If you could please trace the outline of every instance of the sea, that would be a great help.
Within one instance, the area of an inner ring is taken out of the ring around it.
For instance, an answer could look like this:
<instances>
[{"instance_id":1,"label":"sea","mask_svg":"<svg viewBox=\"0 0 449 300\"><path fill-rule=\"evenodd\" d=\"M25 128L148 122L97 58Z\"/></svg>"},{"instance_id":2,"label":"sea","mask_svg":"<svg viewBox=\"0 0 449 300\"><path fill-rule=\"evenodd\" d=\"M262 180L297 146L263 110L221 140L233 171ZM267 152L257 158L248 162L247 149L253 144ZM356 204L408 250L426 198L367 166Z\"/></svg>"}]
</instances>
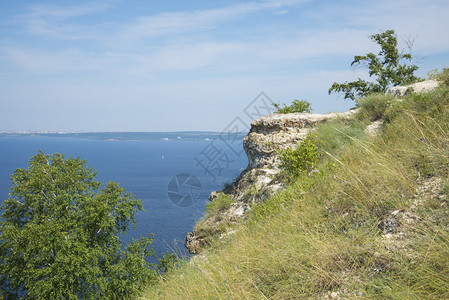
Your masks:
<instances>
[{"instance_id":1,"label":"sea","mask_svg":"<svg viewBox=\"0 0 449 300\"><path fill-rule=\"evenodd\" d=\"M142 201L145 211L140 211L136 218L136 228L128 231L121 239L125 244L141 236L146 236L150 233L154 234L153 248L158 257L167 252L176 253L181 257L189 257L184 245L186 234L192 230L195 224L204 214L208 196L213 191L222 189L225 185L230 183L246 168L248 161L243 149L243 138L246 133L239 133L225 138L219 133L212 132L121 133L48 134L37 133L31 134L0 134L0 201L7 199L12 184L9 176L18 168L28 168L30 158L41 150L46 154L60 153L68 157L79 157L86 160L87 166L97 171L97 180L105 184L110 181L118 182L123 188Z\"/></svg>"}]
</instances>

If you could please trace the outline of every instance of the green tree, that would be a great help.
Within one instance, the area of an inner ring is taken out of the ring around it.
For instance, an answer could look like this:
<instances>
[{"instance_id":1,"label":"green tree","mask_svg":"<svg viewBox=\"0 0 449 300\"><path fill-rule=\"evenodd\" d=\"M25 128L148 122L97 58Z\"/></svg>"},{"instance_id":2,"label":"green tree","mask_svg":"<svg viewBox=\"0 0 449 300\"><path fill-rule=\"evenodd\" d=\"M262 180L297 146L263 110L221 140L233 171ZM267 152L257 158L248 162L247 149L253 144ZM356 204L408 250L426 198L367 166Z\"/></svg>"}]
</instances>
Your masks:
<instances>
[{"instance_id":1,"label":"green tree","mask_svg":"<svg viewBox=\"0 0 449 300\"><path fill-rule=\"evenodd\" d=\"M284 114L293 113L310 113L311 111L311 103L306 100L299 100L295 99L290 106L283 104L283 108L277 103L273 103L273 106L277 109L276 113Z\"/></svg>"},{"instance_id":2,"label":"green tree","mask_svg":"<svg viewBox=\"0 0 449 300\"><path fill-rule=\"evenodd\" d=\"M131 224L135 225L135 216L138 211L143 209L142 203L131 194L126 192L117 183L109 182L105 187L95 180L96 172L86 166L85 161L78 158L64 158L62 154L46 155L41 151L30 160L29 169L16 169L11 177L13 186L8 199L4 201L1 207L2 214L0 222L0 286L2 294L9 298L15 298L19 295L39 299L97 299L128 298L144 285L155 279L158 272L156 264L147 264L145 258L154 254L152 248L148 249L153 240L150 235L139 239L123 247L119 235L124 234Z\"/></svg>"},{"instance_id":3,"label":"green tree","mask_svg":"<svg viewBox=\"0 0 449 300\"><path fill-rule=\"evenodd\" d=\"M329 90L329 94L336 92L344 92L344 99L350 99L354 100L358 97L363 97L372 93L385 93L390 87L394 86L411 84L421 79L413 74L419 68L412 63L413 58L411 53L401 54L397 48L398 44L394 30L388 30L382 33L371 35L370 38L381 47L381 51L377 55L370 53L363 56L355 56L351 66L363 65L369 69L369 76L374 77L376 82L371 82L360 79L354 82L336 83L335 81Z\"/></svg>"}]
</instances>

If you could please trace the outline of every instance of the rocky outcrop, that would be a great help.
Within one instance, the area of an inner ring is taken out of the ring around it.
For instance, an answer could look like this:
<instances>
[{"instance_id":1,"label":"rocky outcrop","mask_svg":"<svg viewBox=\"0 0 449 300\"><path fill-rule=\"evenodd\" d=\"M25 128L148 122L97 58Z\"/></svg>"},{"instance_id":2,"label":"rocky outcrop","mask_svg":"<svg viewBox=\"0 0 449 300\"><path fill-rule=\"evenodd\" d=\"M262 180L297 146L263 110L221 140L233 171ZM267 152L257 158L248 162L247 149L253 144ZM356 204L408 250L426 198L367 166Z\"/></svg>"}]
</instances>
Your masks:
<instances>
[{"instance_id":1,"label":"rocky outcrop","mask_svg":"<svg viewBox=\"0 0 449 300\"><path fill-rule=\"evenodd\" d=\"M215 214L207 216L196 229L188 234L185 244L190 253L199 253L203 247L209 243L212 236L217 235L223 236L230 234L223 231L224 226L219 225L233 223L246 218L248 212L251 208L252 204L263 201L266 197L285 187L279 167L280 159L277 150L297 147L310 131L318 125L334 118L349 118L357 110L352 110L342 113L316 114L301 113L283 114L273 114L260 117L252 122L250 131L244 139L244 149L248 158L248 166L235 181L220 193L227 194L233 202L228 207ZM439 82L434 80L429 80L409 85L390 88L389 93L401 98L409 92L417 93L430 91L438 87ZM379 119L367 127L366 132L370 135L377 135L383 122ZM208 200L213 201L219 197L219 193L213 192Z\"/></svg>"},{"instance_id":2,"label":"rocky outcrop","mask_svg":"<svg viewBox=\"0 0 449 300\"><path fill-rule=\"evenodd\" d=\"M250 133L244 138L244 149L248 157L249 164L247 168L256 169L273 169L278 170L279 161L276 152L277 149L283 149L295 146L305 138L311 129L324 122L330 119L338 117L347 117L353 114L353 110L343 113L315 114L306 113L276 114L264 116L252 121Z\"/></svg>"},{"instance_id":3,"label":"rocky outcrop","mask_svg":"<svg viewBox=\"0 0 449 300\"><path fill-rule=\"evenodd\" d=\"M260 117L252 122L250 131L244 139L243 146L248 158L248 166L235 181L221 192L228 195L232 200L231 205L218 213L207 217L194 231L187 235L185 245L190 253L196 254L200 252L203 247L208 244L212 236L217 234L226 235L221 228L220 224L233 223L245 218L252 204L263 201L267 197L285 186L280 174L278 149L284 149L290 147L296 147L307 135L310 131L318 125L334 118L350 118L356 110L351 110L343 113L315 114L303 113L281 114L273 114ZM213 191L208 200L213 201L219 197L219 193Z\"/></svg>"},{"instance_id":4,"label":"rocky outcrop","mask_svg":"<svg viewBox=\"0 0 449 300\"><path fill-rule=\"evenodd\" d=\"M395 95L393 96L401 97L405 96L410 91L415 93L426 92L434 90L439 84L439 82L435 80L429 80L425 81L419 82L409 85L403 86L398 86L390 88L389 93Z\"/></svg>"},{"instance_id":5,"label":"rocky outcrop","mask_svg":"<svg viewBox=\"0 0 449 300\"><path fill-rule=\"evenodd\" d=\"M380 120L373 121L371 124L366 127L365 132L366 134L370 136L374 136L380 133L382 125L384 124L384 122L381 118Z\"/></svg>"}]
</instances>

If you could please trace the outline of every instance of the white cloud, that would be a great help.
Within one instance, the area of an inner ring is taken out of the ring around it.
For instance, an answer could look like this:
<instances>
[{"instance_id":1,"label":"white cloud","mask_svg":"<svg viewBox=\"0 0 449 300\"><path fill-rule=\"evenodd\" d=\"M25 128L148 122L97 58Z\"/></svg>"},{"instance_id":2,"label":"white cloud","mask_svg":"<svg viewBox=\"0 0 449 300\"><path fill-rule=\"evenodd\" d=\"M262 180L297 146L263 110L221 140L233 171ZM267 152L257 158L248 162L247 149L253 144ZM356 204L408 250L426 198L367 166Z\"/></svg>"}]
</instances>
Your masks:
<instances>
[{"instance_id":1,"label":"white cloud","mask_svg":"<svg viewBox=\"0 0 449 300\"><path fill-rule=\"evenodd\" d=\"M82 52L82 50L73 48L60 51L44 51L39 49L12 47L5 47L0 49L0 53L2 54L2 61L15 65L23 71L40 73L42 75L57 72L89 71L102 69L111 63L111 59L107 55Z\"/></svg>"},{"instance_id":2,"label":"white cloud","mask_svg":"<svg viewBox=\"0 0 449 300\"><path fill-rule=\"evenodd\" d=\"M35 18L37 19L31 19L27 20L29 31L34 35L48 36L53 38L65 40L76 40L95 39L97 35L94 30L90 29L85 26L73 24L67 24L63 23L59 24L55 23L51 23L42 19Z\"/></svg>"},{"instance_id":3,"label":"white cloud","mask_svg":"<svg viewBox=\"0 0 449 300\"><path fill-rule=\"evenodd\" d=\"M310 59L330 61L342 56L348 56L347 67L354 55L378 50L373 48L373 43L368 39L369 31L359 30L347 30L327 32L309 31L297 31L289 37L278 38L270 35L266 39L258 41L194 40L189 39L176 41L152 48L135 50L131 48L107 50L103 52L90 52L82 48L71 48L59 51L47 51L35 49L16 47L6 47L1 49L6 60L15 63L23 69L38 72L89 71L94 70L102 72L119 71L124 74L135 76L154 76L161 72L191 71L196 72L195 76L205 76L223 73L253 74L257 72L279 72L285 67L296 65L298 69L304 64L309 64Z\"/></svg>"},{"instance_id":4,"label":"white cloud","mask_svg":"<svg viewBox=\"0 0 449 300\"><path fill-rule=\"evenodd\" d=\"M84 39L92 39L103 40L111 35L116 39L126 40L151 38L173 34L179 34L189 32L196 32L213 28L221 23L234 20L265 9L284 9L281 13L285 13L287 8L309 0L270 0L266 1L250 1L214 9L197 10L176 12L166 12L149 16L142 16L126 24L98 23L88 26L77 24L73 19L77 17L105 12L113 8L116 1L98 1L91 3L63 8L45 5L35 5L28 7L29 13L15 17L20 22L26 24L28 30L31 34L48 36L59 39L75 40Z\"/></svg>"},{"instance_id":5,"label":"white cloud","mask_svg":"<svg viewBox=\"0 0 449 300\"><path fill-rule=\"evenodd\" d=\"M28 98L34 99L32 91L23 87L34 85L41 94L37 101L61 102L83 113L93 106L101 115L103 107L108 107L114 116L103 129L114 128L121 130L116 120L125 113L139 115L129 122L138 124L126 129L135 130L150 119L160 123L160 130L177 130L173 119L186 120L186 113L193 115L196 123L189 124L191 129L218 129L233 118L237 107L243 106L262 90L277 101L290 101L296 98L310 99L318 113L348 107L336 101L337 95L327 96L327 90L333 81L342 82L366 75L365 70L349 71L349 65L354 55L377 51L376 45L369 40L369 35L388 29L395 29L400 36L410 34L415 37L415 51L419 55L438 53L449 53L449 40L445 38L449 29L449 21L446 17L449 6L448 1L393 1L381 0L377 2L344 1L317 5L314 1L269 1L250 1L219 8L176 12L170 11L153 15L143 15L106 24L107 16L101 20L95 15L114 9L114 2L102 2L63 8L34 5L21 20L32 35L7 36L0 41L2 91L7 89L11 99L22 99L21 105L16 105L19 112ZM113 108L123 105L124 98L132 104L122 109ZM92 119L85 129L94 129L96 119ZM159 111L170 111L171 117L161 117ZM220 109L221 117L214 116L214 109ZM34 79L30 82L21 82L25 77ZM204 125L205 119L216 125ZM54 93L56 82L59 93ZM35 112L29 109L30 117ZM81 105L78 99L85 99ZM91 25L84 23L87 18Z\"/></svg>"},{"instance_id":6,"label":"white cloud","mask_svg":"<svg viewBox=\"0 0 449 300\"><path fill-rule=\"evenodd\" d=\"M13 17L16 23L25 25L26 30L34 35L41 36L46 36L58 39L68 40L95 39L105 34L105 30L106 24L97 23L93 26L87 26L83 24L79 24L71 20L75 18L107 12L109 10L115 6L116 0L108 1L95 1L85 4L67 7L36 4L27 7L27 13Z\"/></svg>"},{"instance_id":7,"label":"white cloud","mask_svg":"<svg viewBox=\"0 0 449 300\"><path fill-rule=\"evenodd\" d=\"M33 18L41 18L48 17L65 18L83 16L98 13L104 12L110 9L118 1L92 1L90 3L63 8L58 6L40 5L32 5L27 8L29 12L26 16Z\"/></svg>"},{"instance_id":8,"label":"white cloud","mask_svg":"<svg viewBox=\"0 0 449 300\"><path fill-rule=\"evenodd\" d=\"M247 2L230 6L214 9L177 12L168 12L156 15L139 18L136 22L129 24L121 31L119 35L126 38L140 38L155 37L170 34L177 34L195 31L200 31L213 28L223 22L233 20L258 11L266 9L281 8L295 5L307 1L303 0L292 0L290 1L269 1Z\"/></svg>"},{"instance_id":9,"label":"white cloud","mask_svg":"<svg viewBox=\"0 0 449 300\"><path fill-rule=\"evenodd\" d=\"M399 34L406 35L410 34L416 38L416 50L437 52L449 50L449 40L444 38L449 26L446 16L449 9L449 1L434 1L428 5L423 5L421 1L395 1L367 2L362 5L353 5L344 2L322 6L312 6L311 2L307 7L310 11L304 15L319 22L319 26L315 29L310 28L306 30L300 27L308 20L292 22L290 27L282 27L279 32L269 32L264 36L263 28L250 34L257 34L255 42L239 40L239 44L251 44L262 48L254 54L262 56L276 56L284 58L308 57L319 54L334 53L346 53L355 50L362 50L371 43L367 38L370 34L386 29L395 28ZM273 14L284 14L294 6L309 1L301 0L272 0L268 1L250 1L214 9L173 12L166 12L150 16L143 16L125 23L99 23L89 26L73 21L74 17L103 12L113 7L114 2L98 2L61 9L62 8L35 5L30 8L30 13L22 17L32 34L51 37L62 40L91 40L112 52L117 51L132 52L139 48L152 47L162 49L184 41L191 44L230 43L225 40L215 41L201 34L215 28L226 22L243 18L263 10L273 10ZM264 47L264 41L271 46L276 39L280 41L279 47ZM284 40L275 36L287 36ZM241 28L242 33L247 29Z\"/></svg>"}]
</instances>

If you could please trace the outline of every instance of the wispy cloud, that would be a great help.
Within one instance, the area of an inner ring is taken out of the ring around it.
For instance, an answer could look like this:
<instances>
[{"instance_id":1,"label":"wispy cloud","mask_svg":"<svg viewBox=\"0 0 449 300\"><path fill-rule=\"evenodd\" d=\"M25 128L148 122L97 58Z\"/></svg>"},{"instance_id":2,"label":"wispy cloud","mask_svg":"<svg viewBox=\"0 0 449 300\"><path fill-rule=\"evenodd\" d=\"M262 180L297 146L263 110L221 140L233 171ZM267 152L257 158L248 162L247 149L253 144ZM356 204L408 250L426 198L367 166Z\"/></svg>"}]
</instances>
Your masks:
<instances>
[{"instance_id":1,"label":"wispy cloud","mask_svg":"<svg viewBox=\"0 0 449 300\"><path fill-rule=\"evenodd\" d=\"M35 4L28 7L28 11L27 16L37 18L49 17L60 18L65 18L82 16L87 15L104 12L112 8L117 1L94 1L87 4L77 5L64 8L58 6L42 5L37 5Z\"/></svg>"},{"instance_id":2,"label":"wispy cloud","mask_svg":"<svg viewBox=\"0 0 449 300\"><path fill-rule=\"evenodd\" d=\"M175 12L168 12L152 16L141 17L134 22L127 25L120 31L119 36L125 39L139 39L155 37L173 34L181 34L189 32L196 32L208 30L215 28L221 23L241 18L265 9L276 9L285 8L302 3L307 2L306 0L286 0L282 1L269 1L247 2L242 3L215 9ZM283 12L287 11L284 9Z\"/></svg>"},{"instance_id":3,"label":"wispy cloud","mask_svg":"<svg viewBox=\"0 0 449 300\"><path fill-rule=\"evenodd\" d=\"M83 25L72 24L68 23L54 22L50 22L47 20L37 18L27 20L27 26L30 33L34 35L45 36L62 40L81 40L94 39L98 36L99 32L95 32L96 30Z\"/></svg>"},{"instance_id":4,"label":"wispy cloud","mask_svg":"<svg viewBox=\"0 0 449 300\"><path fill-rule=\"evenodd\" d=\"M2 56L5 57L8 62L20 67L21 69L33 72L60 72L83 71L98 69L104 60L104 55L101 56L84 52L78 49L67 49L60 51L45 51L37 49L10 47L6 47L1 49Z\"/></svg>"},{"instance_id":5,"label":"wispy cloud","mask_svg":"<svg viewBox=\"0 0 449 300\"><path fill-rule=\"evenodd\" d=\"M28 7L28 13L18 16L18 20L26 25L28 31L33 34L48 36L60 39L74 40L79 39L99 39L112 33L115 37L128 40L133 39L138 39L205 30L211 29L221 23L234 20L262 10L271 9L277 10L282 9L281 13L285 13L287 8L310 0L263 0L261 1L252 1L235 4L215 9L198 10L175 12L164 12L159 14L139 17L126 24L98 23L88 26L76 24L72 19L77 17L105 12L113 8L117 1L98 1L91 3L63 8L45 5L35 5Z\"/></svg>"},{"instance_id":6,"label":"wispy cloud","mask_svg":"<svg viewBox=\"0 0 449 300\"><path fill-rule=\"evenodd\" d=\"M56 6L37 4L30 5L26 8L27 12L23 14L13 17L17 24L23 24L28 32L37 36L45 36L58 39L65 40L95 39L105 33L105 24L95 23L94 26L87 26L81 23L76 23L76 18L95 14L104 13L113 8L118 1L114 0L108 1L94 1L90 3L73 6Z\"/></svg>"},{"instance_id":7,"label":"wispy cloud","mask_svg":"<svg viewBox=\"0 0 449 300\"><path fill-rule=\"evenodd\" d=\"M274 37L257 42L239 41L195 41L187 40L176 41L151 49L136 51L118 51L90 52L85 49L73 48L61 50L45 50L16 47L8 47L0 48L0 52L10 62L25 70L36 72L53 72L91 70L105 71L120 67L121 72L130 72L138 74L154 74L160 72L185 71L205 71L215 73L226 73L230 72L249 73L268 71L278 69L284 65L296 64L301 66L301 61L314 57L335 54L341 55L354 53L366 44L366 34L362 31L346 31L334 33L318 33L312 31L288 38L278 38ZM349 42L350 46L340 43L341 39Z\"/></svg>"},{"instance_id":8,"label":"wispy cloud","mask_svg":"<svg viewBox=\"0 0 449 300\"><path fill-rule=\"evenodd\" d=\"M234 20L246 18L261 11L268 10L274 14L282 14L291 9L298 13L297 5L306 4L306 0L273 0L271 1L250 1L219 8L176 12L166 12L149 16L141 16L126 23L108 24L96 24L88 27L81 23L75 22L77 16L100 13L113 8L114 2L99 2L63 9L55 7L33 6L29 8L27 23L32 33L36 35L44 35L63 40L67 39L74 40L88 39L96 41L98 47L94 50L73 44L62 50L24 49L19 46L9 46L1 48L4 58L24 69L49 72L88 70L109 70L119 66L123 72L131 72L137 74L154 74L158 72L183 71L201 71L250 73L275 70L287 66L295 65L299 67L313 58L352 55L375 51L367 36L381 29L388 29L400 23L400 33L407 33L404 28L413 23L423 23L417 32L417 39L423 38L438 49L449 49L449 40L441 38L449 23L441 22L444 7L449 8L449 4L439 3L440 6L427 6L423 9L415 0L399 14L398 6L387 1L357 6L347 4L316 7L305 16L309 18L319 20L323 27L303 29L300 21L280 30L266 31L269 26L250 32L256 34L255 39L248 33L243 33L247 28L241 28L242 38L221 38L213 34L200 34ZM410 15L417 15L420 6L422 11L419 19L410 20ZM337 19L331 20L332 28L326 23L329 16L341 16ZM421 41L417 40L415 46L419 49L425 49ZM341 17L346 10L350 12ZM432 18L440 21L439 25ZM440 39L434 36L440 34ZM368 11L374 14L373 18Z\"/></svg>"},{"instance_id":9,"label":"wispy cloud","mask_svg":"<svg viewBox=\"0 0 449 300\"><path fill-rule=\"evenodd\" d=\"M75 6L62 2L52 5L32 4L4 28L0 40L1 111L0 127L11 126L33 128L43 121L35 117L49 109L55 111L51 115L64 117L67 129L101 130L179 130L179 126L191 126L183 129L220 129L235 117L236 107L242 107L262 90L277 101L286 102L299 97L310 100L318 113L345 108L335 95L327 96L327 90L333 81L342 82L366 75L365 70L350 70L349 65L354 55L380 50L369 39L369 35L387 29L395 29L400 36L411 34L415 39L415 51L422 56L440 53L432 68L441 67L436 64L448 59L449 41L446 37L449 26L447 15L449 4L447 0L391 0L367 1L345 0L340 1L268 0L214 1L224 6L210 6L181 11L165 9L161 13L138 11L127 1L103 0L92 2L86 0ZM48 122L47 128L64 129L59 120ZM125 17L116 18L123 7L130 8ZM79 122L79 117L89 115L91 123ZM22 8L20 1L15 1L16 9ZM155 5L159 10L167 5ZM218 106L221 114L215 114ZM161 111L171 112L164 116ZM117 118L125 121L117 123Z\"/></svg>"}]
</instances>

